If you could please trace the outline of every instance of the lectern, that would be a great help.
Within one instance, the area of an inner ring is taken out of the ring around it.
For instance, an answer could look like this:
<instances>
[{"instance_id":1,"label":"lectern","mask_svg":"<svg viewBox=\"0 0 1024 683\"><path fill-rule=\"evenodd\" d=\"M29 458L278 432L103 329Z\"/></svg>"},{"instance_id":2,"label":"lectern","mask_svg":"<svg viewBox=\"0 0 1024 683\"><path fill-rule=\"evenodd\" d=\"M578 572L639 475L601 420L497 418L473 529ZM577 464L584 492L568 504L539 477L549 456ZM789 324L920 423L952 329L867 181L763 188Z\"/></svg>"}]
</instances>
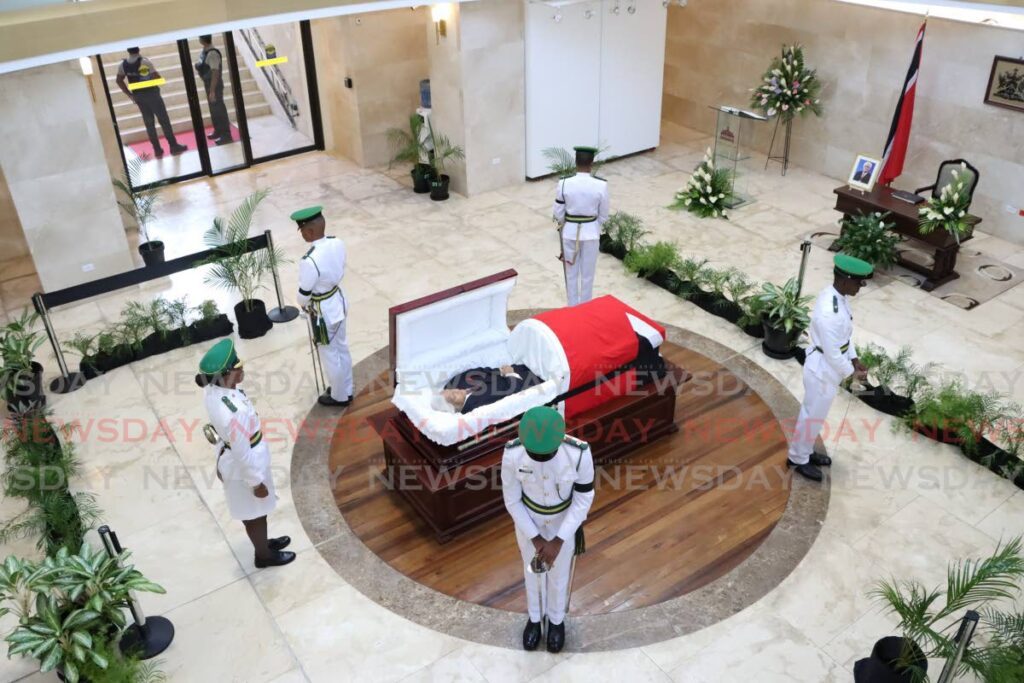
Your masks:
<instances>
[{"instance_id":1,"label":"lectern","mask_svg":"<svg viewBox=\"0 0 1024 683\"><path fill-rule=\"evenodd\" d=\"M715 168L728 171L733 198L726 204L728 208L734 208L753 201L746 190L745 168L741 167L741 162L748 160L750 155L744 153L741 144L750 134L751 121L766 121L766 117L756 113L730 106L721 106L710 107L718 112L717 116L713 162Z\"/></svg>"}]
</instances>

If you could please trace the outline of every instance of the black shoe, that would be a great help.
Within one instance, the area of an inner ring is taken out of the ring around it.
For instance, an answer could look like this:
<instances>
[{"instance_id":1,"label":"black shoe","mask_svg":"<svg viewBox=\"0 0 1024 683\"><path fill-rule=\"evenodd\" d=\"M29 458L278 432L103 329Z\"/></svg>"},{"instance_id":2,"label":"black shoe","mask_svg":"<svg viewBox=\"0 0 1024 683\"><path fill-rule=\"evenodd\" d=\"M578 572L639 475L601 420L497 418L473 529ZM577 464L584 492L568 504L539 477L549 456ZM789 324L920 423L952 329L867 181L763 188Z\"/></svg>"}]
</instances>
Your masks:
<instances>
[{"instance_id":1,"label":"black shoe","mask_svg":"<svg viewBox=\"0 0 1024 683\"><path fill-rule=\"evenodd\" d=\"M795 469L801 475L813 481L820 482L823 480L823 475L820 469L815 465L810 462L803 464L798 464L787 459L787 465Z\"/></svg>"},{"instance_id":2,"label":"black shoe","mask_svg":"<svg viewBox=\"0 0 1024 683\"><path fill-rule=\"evenodd\" d=\"M175 144L170 146L170 151L172 155L178 155L188 151L188 147L183 145Z\"/></svg>"},{"instance_id":3,"label":"black shoe","mask_svg":"<svg viewBox=\"0 0 1024 683\"><path fill-rule=\"evenodd\" d=\"M816 452L812 452L810 456L810 464L820 467L829 467L832 463L831 458L827 455Z\"/></svg>"},{"instance_id":4,"label":"black shoe","mask_svg":"<svg viewBox=\"0 0 1024 683\"><path fill-rule=\"evenodd\" d=\"M160 147L154 147L154 157L157 158L161 158L164 156L164 152L162 148Z\"/></svg>"},{"instance_id":5,"label":"black shoe","mask_svg":"<svg viewBox=\"0 0 1024 683\"><path fill-rule=\"evenodd\" d=\"M230 136L224 136L215 140L215 144L219 146L234 143Z\"/></svg>"},{"instance_id":6,"label":"black shoe","mask_svg":"<svg viewBox=\"0 0 1024 683\"><path fill-rule=\"evenodd\" d=\"M541 638L542 631L540 622L536 622L528 621L523 633L523 648L528 651L533 651L537 649Z\"/></svg>"},{"instance_id":7,"label":"black shoe","mask_svg":"<svg viewBox=\"0 0 1024 683\"><path fill-rule=\"evenodd\" d=\"M222 136L218 133L215 132L208 135L207 134L207 139L214 140Z\"/></svg>"},{"instance_id":8,"label":"black shoe","mask_svg":"<svg viewBox=\"0 0 1024 683\"><path fill-rule=\"evenodd\" d=\"M273 551L270 557L261 560L258 556L255 559L255 568L263 568L277 566L282 566L291 563L297 555L293 552L287 551Z\"/></svg>"},{"instance_id":9,"label":"black shoe","mask_svg":"<svg viewBox=\"0 0 1024 683\"><path fill-rule=\"evenodd\" d=\"M563 624L548 624L547 643L547 651L551 653L558 653L563 649L565 641L565 625L563 620Z\"/></svg>"},{"instance_id":10,"label":"black shoe","mask_svg":"<svg viewBox=\"0 0 1024 683\"><path fill-rule=\"evenodd\" d=\"M321 405L331 407L344 407L350 405L352 401L352 396L350 396L344 401L338 401L332 398L330 388L328 388L324 393L318 397L318 403Z\"/></svg>"},{"instance_id":11,"label":"black shoe","mask_svg":"<svg viewBox=\"0 0 1024 683\"><path fill-rule=\"evenodd\" d=\"M291 540L289 536L280 536L282 537L273 538L268 540L268 546L271 551L280 551L285 549L290 544Z\"/></svg>"}]
</instances>

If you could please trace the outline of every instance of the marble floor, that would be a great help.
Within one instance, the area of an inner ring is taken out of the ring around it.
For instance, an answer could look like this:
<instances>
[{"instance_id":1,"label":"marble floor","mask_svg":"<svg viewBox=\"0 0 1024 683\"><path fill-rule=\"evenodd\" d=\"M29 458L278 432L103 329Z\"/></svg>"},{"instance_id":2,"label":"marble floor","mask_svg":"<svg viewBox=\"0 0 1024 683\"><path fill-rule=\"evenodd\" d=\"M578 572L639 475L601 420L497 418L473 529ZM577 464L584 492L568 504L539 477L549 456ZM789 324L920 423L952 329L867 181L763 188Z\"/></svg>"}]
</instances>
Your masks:
<instances>
[{"instance_id":1,"label":"marble floor","mask_svg":"<svg viewBox=\"0 0 1024 683\"><path fill-rule=\"evenodd\" d=\"M867 597L873 581L888 575L938 582L949 559L989 552L1000 539L1024 529L1024 492L962 458L954 449L893 432L890 419L843 395L834 402L829 424L848 426L826 434L833 459L830 505L818 539L798 567L763 599L728 619L695 633L636 649L555 656L474 644L419 626L384 609L336 575L303 531L291 499L289 468L296 420L307 414L313 399L306 333L300 322L278 327L261 339L239 342L252 394L265 422L276 421L271 443L280 500L271 531L290 535L299 559L288 568L256 571L243 527L230 519L200 427L206 417L192 377L203 348L188 348L119 369L68 395L51 397L56 419L82 422L77 445L85 466L75 489L93 492L140 570L167 588L167 595L142 597L147 613L167 615L178 628L174 645L162 656L164 669L174 682L425 681L545 681L566 680L819 682L851 680L851 665L894 625ZM255 219L255 230L272 229L276 242L296 261L306 248L286 216L297 207L323 203L331 231L347 243L349 258L344 284L350 305L349 339L355 361L365 358L388 343L387 308L417 296L513 266L520 274L510 308L556 307L565 303L556 236L549 217L553 183L543 180L437 204L408 190L408 173L365 169L325 154L308 154L222 176L168 187L152 233L167 244L168 259L197 250L213 215L224 215L256 188L272 190ZM682 251L780 283L797 272L801 236L834 224L831 190L839 181L799 169L755 171L748 181L758 200L723 221L701 220L665 209L710 141L696 131L677 131L655 151L607 165L613 208L639 214L657 239L674 240ZM896 282L868 288L853 301L857 341L913 346L917 357L1024 400L1024 288L1016 287L968 313ZM653 317L711 338L766 369L798 397L802 393L799 365L765 358L756 342L722 320L625 273L612 257L599 257L596 292L612 293ZM157 295L216 299L226 311L234 296L204 284L202 273L192 272L55 311L58 334L95 330L115 319L125 301ZM51 681L25 661L2 659L0 681ZM981 235L974 245L1024 267L1024 247ZM830 254L813 250L806 285L816 291L831 278ZM297 288L294 263L281 273L285 293ZM32 554L31 542L0 547L0 553ZM0 501L0 517L18 512L10 501ZM46 352L40 360L51 370L55 360Z\"/></svg>"}]
</instances>

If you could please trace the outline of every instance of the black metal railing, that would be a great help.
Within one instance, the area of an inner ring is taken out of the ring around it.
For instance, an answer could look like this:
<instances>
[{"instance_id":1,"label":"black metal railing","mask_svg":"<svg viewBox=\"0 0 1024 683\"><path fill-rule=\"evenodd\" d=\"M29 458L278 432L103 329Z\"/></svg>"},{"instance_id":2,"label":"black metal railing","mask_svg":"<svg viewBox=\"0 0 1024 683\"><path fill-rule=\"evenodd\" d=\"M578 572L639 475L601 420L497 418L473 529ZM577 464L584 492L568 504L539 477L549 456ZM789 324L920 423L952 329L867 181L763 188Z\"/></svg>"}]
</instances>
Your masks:
<instances>
[{"instance_id":1,"label":"black metal railing","mask_svg":"<svg viewBox=\"0 0 1024 683\"><path fill-rule=\"evenodd\" d=\"M288 118L293 129L297 128L296 120L299 115L299 106L288 83L277 63L257 69L262 72L269 86ZM255 61L267 59L266 45L256 28L238 29Z\"/></svg>"}]
</instances>

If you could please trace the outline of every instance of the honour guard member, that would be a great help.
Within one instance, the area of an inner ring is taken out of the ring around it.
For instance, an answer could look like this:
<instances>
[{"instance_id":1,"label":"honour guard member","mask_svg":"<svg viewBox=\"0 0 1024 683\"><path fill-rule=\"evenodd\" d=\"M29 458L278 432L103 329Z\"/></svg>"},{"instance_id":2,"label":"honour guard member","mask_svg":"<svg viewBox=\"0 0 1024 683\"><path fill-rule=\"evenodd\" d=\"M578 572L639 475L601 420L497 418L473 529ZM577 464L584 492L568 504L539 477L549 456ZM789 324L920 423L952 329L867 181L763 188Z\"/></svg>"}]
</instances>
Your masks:
<instances>
[{"instance_id":1,"label":"honour guard member","mask_svg":"<svg viewBox=\"0 0 1024 683\"><path fill-rule=\"evenodd\" d=\"M601 227L609 216L609 196L607 182L590 174L598 150L593 147L574 147L576 155L577 174L559 181L553 210L553 217L560 231L561 251L559 258L563 263L566 283L568 307L591 300L596 267Z\"/></svg>"},{"instance_id":2,"label":"honour guard member","mask_svg":"<svg viewBox=\"0 0 1024 683\"><path fill-rule=\"evenodd\" d=\"M299 282L298 303L311 317L314 339L330 385L317 401L324 406L346 406L351 403L353 392L352 362L346 335L347 305L340 284L345 271L346 253L344 243L332 236L325 236L326 223L320 205L293 212L291 217L297 224L303 238L311 247L299 262Z\"/></svg>"},{"instance_id":3,"label":"honour guard member","mask_svg":"<svg viewBox=\"0 0 1024 683\"><path fill-rule=\"evenodd\" d=\"M594 500L594 468L591 451L585 442L566 436L564 419L553 407L533 407L525 413L519 424L519 438L507 443L503 456L501 469L504 503L513 519L524 566L529 619L523 633L523 648L535 651L541 638L542 618L548 621L547 648L549 652L561 652L565 639L565 618L568 607L575 556L584 552L582 525Z\"/></svg>"},{"instance_id":4,"label":"honour guard member","mask_svg":"<svg viewBox=\"0 0 1024 683\"><path fill-rule=\"evenodd\" d=\"M242 522L255 550L255 567L261 568L288 564L295 559L295 553L283 550L291 543L288 536L268 539L267 515L275 509L277 500L271 469L270 449L262 437L260 419L251 401L238 386L244 379L244 372L231 339L224 339L212 347L201 360L196 381L204 390L206 407L212 428L219 437L216 468L218 477L223 484L231 517Z\"/></svg>"},{"instance_id":5,"label":"honour guard member","mask_svg":"<svg viewBox=\"0 0 1024 683\"><path fill-rule=\"evenodd\" d=\"M866 377L866 369L857 358L855 349L851 339L853 324L847 297L856 295L864 284L863 279L873 273L873 266L863 260L840 253L834 256L834 283L819 293L813 308L809 333L811 341L803 368L804 397L789 448L788 465L805 477L820 482L823 477L820 467L831 465L831 459L826 455L814 451L814 446L842 380L853 375L862 380Z\"/></svg>"}]
</instances>

